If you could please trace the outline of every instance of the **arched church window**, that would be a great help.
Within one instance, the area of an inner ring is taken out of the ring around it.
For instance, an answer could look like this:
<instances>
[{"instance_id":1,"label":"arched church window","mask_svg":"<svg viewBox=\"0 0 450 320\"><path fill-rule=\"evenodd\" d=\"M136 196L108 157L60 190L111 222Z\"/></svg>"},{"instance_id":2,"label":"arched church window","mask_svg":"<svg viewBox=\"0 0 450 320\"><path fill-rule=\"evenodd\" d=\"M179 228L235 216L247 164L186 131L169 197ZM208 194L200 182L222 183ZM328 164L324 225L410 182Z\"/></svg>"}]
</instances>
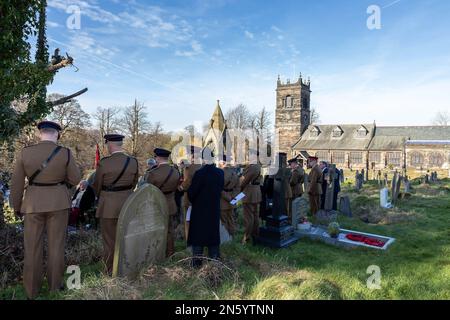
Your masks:
<instances>
[{"instance_id":1,"label":"arched church window","mask_svg":"<svg viewBox=\"0 0 450 320\"><path fill-rule=\"evenodd\" d=\"M423 165L424 161L424 157L423 157L422 153L418 152L413 152L410 157L411 165L414 166L419 166Z\"/></svg>"},{"instance_id":2,"label":"arched church window","mask_svg":"<svg viewBox=\"0 0 450 320\"><path fill-rule=\"evenodd\" d=\"M291 108L293 105L293 101L292 96L288 95L287 97L286 95L285 102L285 107L287 108Z\"/></svg>"},{"instance_id":3,"label":"arched church window","mask_svg":"<svg viewBox=\"0 0 450 320\"><path fill-rule=\"evenodd\" d=\"M435 167L441 167L444 162L444 158L442 154L438 152L431 152L429 156L429 162L430 166Z\"/></svg>"}]
</instances>

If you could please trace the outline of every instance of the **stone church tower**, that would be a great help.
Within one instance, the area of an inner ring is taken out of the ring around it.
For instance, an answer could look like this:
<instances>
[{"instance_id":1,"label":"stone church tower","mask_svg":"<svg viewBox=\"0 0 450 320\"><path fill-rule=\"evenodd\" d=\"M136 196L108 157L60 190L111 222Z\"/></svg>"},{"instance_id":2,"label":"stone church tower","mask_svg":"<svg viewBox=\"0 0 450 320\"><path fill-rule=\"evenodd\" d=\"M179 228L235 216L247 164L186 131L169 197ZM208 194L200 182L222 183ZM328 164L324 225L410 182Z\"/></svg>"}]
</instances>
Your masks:
<instances>
[{"instance_id":1,"label":"stone church tower","mask_svg":"<svg viewBox=\"0 0 450 320\"><path fill-rule=\"evenodd\" d=\"M279 138L279 152L287 152L288 158L292 153L291 148L300 138L303 132L306 130L310 123L310 80L306 81L303 81L301 74L296 83L290 83L290 79L285 83L281 82L280 77L278 77L276 93L275 130Z\"/></svg>"}]
</instances>

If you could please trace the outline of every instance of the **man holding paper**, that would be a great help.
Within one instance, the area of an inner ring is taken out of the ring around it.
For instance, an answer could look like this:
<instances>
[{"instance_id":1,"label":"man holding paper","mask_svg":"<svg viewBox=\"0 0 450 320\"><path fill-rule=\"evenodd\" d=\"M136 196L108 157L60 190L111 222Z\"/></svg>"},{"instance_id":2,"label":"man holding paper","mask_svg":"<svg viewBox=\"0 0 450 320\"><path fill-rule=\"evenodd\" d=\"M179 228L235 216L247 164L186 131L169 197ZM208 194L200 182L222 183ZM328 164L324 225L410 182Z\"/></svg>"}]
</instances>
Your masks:
<instances>
[{"instance_id":1,"label":"man holding paper","mask_svg":"<svg viewBox=\"0 0 450 320\"><path fill-rule=\"evenodd\" d=\"M262 198L260 184L260 180L261 166L256 163L254 164L248 164L244 170L243 175L241 178L240 189L245 195L243 202L244 231L244 236L241 244L246 244L250 238L255 238L259 232L259 215L258 206Z\"/></svg>"}]
</instances>

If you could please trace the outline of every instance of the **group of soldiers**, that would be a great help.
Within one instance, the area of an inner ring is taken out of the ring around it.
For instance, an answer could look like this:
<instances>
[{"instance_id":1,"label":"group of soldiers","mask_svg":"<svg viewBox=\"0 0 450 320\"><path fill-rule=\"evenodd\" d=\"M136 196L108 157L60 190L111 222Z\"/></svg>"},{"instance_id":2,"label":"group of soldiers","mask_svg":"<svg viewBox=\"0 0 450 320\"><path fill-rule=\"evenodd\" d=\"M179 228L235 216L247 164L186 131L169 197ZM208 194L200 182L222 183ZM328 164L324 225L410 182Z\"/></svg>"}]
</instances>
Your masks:
<instances>
[{"instance_id":1,"label":"group of soldiers","mask_svg":"<svg viewBox=\"0 0 450 320\"><path fill-rule=\"evenodd\" d=\"M64 256L65 238L71 201L70 188L81 181L81 173L70 150L57 144L61 129L59 124L49 121L43 121L38 124L41 142L23 149L16 160L11 189L11 203L17 216L24 217L24 285L28 298L33 299L38 295L43 278L43 263L44 231L48 238L47 278L50 291L63 290ZM104 261L107 273L111 274L113 265L117 223L122 206L135 189L139 179L139 165L137 159L125 153L123 149L124 136L119 134L106 134L104 138L109 155L101 159L94 175L92 186L98 201L96 216L99 219L104 250ZM181 206L184 218L184 236L187 241L189 230L188 212L191 205L187 193L195 174L202 166L201 153L197 147L190 146L190 159L181 161L177 166L170 164L169 159L171 152L162 148L155 148L154 153L155 165L147 169L142 179L160 189L166 199L170 217L168 230L166 256L174 254L174 231L178 209L175 197L176 192L183 193ZM240 175L238 166L234 166L231 157L224 156L217 164L224 174L220 205L222 223L232 237L236 232L236 219L233 212L236 206L230 203L239 193L244 192L243 209L244 233L242 243L246 244L259 235L259 205L261 201L261 165L246 163ZM291 172L286 200L289 209L293 200L303 194L304 171L295 158L288 161ZM314 181L310 181L310 201L314 204L316 190ZM313 166L310 180L315 180L316 166Z\"/></svg>"}]
</instances>

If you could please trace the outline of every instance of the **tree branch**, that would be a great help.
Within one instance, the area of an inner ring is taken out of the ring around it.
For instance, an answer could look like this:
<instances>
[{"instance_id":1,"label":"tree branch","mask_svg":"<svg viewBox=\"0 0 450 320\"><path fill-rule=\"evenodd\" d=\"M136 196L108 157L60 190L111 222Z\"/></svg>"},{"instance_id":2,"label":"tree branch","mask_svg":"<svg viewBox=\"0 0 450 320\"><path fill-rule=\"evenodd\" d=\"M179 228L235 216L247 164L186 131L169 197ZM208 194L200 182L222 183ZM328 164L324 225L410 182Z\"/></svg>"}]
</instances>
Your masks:
<instances>
[{"instance_id":1,"label":"tree branch","mask_svg":"<svg viewBox=\"0 0 450 320\"><path fill-rule=\"evenodd\" d=\"M58 63L51 65L48 66L48 71L51 72L55 72L60 69L72 64L73 62L73 58L71 57L67 58L62 59L59 63Z\"/></svg>"},{"instance_id":2,"label":"tree branch","mask_svg":"<svg viewBox=\"0 0 450 320\"><path fill-rule=\"evenodd\" d=\"M49 105L53 107L54 106L63 104L70 101L71 99L83 94L88 91L88 88L85 88L73 94L59 99L51 102L48 102Z\"/></svg>"}]
</instances>

